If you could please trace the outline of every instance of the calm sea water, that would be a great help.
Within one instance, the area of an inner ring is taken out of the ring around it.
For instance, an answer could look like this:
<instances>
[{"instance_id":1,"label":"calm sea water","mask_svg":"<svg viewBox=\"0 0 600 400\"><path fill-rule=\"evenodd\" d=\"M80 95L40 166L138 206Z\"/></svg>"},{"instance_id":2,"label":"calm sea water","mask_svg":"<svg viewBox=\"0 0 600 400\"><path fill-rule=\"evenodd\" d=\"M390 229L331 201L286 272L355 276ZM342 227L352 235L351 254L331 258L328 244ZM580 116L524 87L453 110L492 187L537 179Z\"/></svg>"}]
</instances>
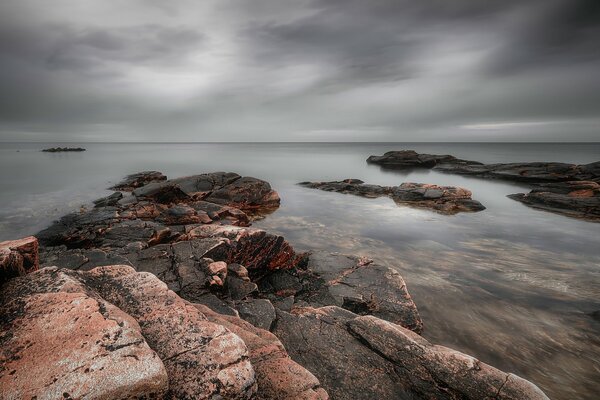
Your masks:
<instances>
[{"instance_id":1,"label":"calm sea water","mask_svg":"<svg viewBox=\"0 0 600 400\"><path fill-rule=\"evenodd\" d=\"M324 249L368 256L388 264L402 273L424 320L426 338L435 343L450 346L473 355L485 362L535 381L553 399L596 399L600 390L600 323L588 315L600 307L600 225L531 209L507 198L507 194L528 191L527 187L512 183L451 175L425 170L390 172L365 163L367 156L391 150L412 149L421 152L444 154L485 162L546 161L586 163L600 160L600 144L178 144L82 144L88 151L81 153L40 153L39 149L57 144L0 143L0 241L35 233L63 214L89 204L92 200L109 193L105 188L130 173L150 169L160 170L170 177L223 170L268 180L283 198L280 209L254 225L282 234L298 249ZM346 178L358 178L373 184L397 185L403 182L420 182L467 187L488 209L482 212L447 216L395 205L391 199L369 199L302 188L294 184L306 180L339 180Z\"/></svg>"}]
</instances>

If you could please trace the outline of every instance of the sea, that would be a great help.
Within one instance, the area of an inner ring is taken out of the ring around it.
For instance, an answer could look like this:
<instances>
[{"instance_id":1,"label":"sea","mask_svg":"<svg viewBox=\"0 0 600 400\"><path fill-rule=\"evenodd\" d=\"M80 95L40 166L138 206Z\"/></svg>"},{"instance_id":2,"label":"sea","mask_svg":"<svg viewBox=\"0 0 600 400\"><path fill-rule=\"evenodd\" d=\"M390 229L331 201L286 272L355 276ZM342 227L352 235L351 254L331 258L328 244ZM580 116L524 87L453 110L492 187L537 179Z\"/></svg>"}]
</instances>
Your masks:
<instances>
[{"instance_id":1,"label":"sea","mask_svg":"<svg viewBox=\"0 0 600 400\"><path fill-rule=\"evenodd\" d=\"M426 169L391 171L366 163L367 157L393 150L414 150L421 153L445 154L486 163L553 161L581 164L600 161L600 143L151 143L0 143L0 241L34 234L65 214L91 207L91 201L111 193L107 188L128 174L146 170L159 170L171 178L215 171L230 171L267 180L283 199L279 209L253 225L282 235L299 251L315 249L366 256L400 271L424 321L424 337L433 343L458 349L494 366L533 381L553 399L597 399L600 392L600 321L591 314L600 309L600 223L588 222L534 209L507 198L507 194L529 192L529 186L517 183L448 174ZM356 178L372 184L391 185L412 182L465 187L486 207L485 211L448 216L396 204L389 198L370 199L300 187L297 182L338 180ZM88 151L76 153L44 153L39 150L55 146L85 147Z\"/></svg>"}]
</instances>

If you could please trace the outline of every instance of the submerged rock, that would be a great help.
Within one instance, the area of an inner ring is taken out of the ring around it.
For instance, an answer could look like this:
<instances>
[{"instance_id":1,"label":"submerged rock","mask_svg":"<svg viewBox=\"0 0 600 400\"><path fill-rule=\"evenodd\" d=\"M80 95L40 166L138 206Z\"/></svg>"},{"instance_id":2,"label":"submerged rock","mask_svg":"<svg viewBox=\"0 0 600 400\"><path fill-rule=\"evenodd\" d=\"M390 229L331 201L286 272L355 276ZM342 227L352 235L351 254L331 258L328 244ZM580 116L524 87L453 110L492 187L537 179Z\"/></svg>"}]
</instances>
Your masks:
<instances>
[{"instance_id":1,"label":"submerged rock","mask_svg":"<svg viewBox=\"0 0 600 400\"><path fill-rule=\"evenodd\" d=\"M592 181L571 181L567 182L558 182L554 183L540 184L527 194L521 193L508 195L509 198L519 201L533 208L539 209L572 217L598 222L600 221L600 184Z\"/></svg>"},{"instance_id":2,"label":"submerged rock","mask_svg":"<svg viewBox=\"0 0 600 400\"><path fill-rule=\"evenodd\" d=\"M370 198L385 196L392 198L398 204L403 204L420 208L430 209L443 214L455 214L459 212L472 212L481 211L486 208L479 202L471 198L472 194L469 190L458 187L440 186L430 184L410 183L403 183L399 186L383 186L367 184L357 179L347 179L342 181L324 182L301 182L301 186L328 191L357 195Z\"/></svg>"},{"instance_id":3,"label":"submerged rock","mask_svg":"<svg viewBox=\"0 0 600 400\"><path fill-rule=\"evenodd\" d=\"M485 364L474 358L449 348L433 345L417 334L398 325L370 316L360 316L337 307L298 308L289 313L279 310L277 323L274 332L284 345L293 359L315 374L332 398L343 400L378 399L494 399L503 400L548 399L537 386L512 374L505 373Z\"/></svg>"}]
</instances>

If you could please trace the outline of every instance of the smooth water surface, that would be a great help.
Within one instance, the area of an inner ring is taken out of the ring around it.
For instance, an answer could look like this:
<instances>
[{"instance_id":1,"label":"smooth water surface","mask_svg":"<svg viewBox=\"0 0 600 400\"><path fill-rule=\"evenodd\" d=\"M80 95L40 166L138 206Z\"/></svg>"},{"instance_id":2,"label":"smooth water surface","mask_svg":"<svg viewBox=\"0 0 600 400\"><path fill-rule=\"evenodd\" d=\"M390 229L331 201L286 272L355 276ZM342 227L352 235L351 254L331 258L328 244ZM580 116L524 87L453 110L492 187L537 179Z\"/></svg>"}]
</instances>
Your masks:
<instances>
[{"instance_id":1,"label":"smooth water surface","mask_svg":"<svg viewBox=\"0 0 600 400\"><path fill-rule=\"evenodd\" d=\"M110 193L105 189L127 174L148 169L158 170L171 177L223 170L266 179L280 194L282 202L280 209L254 225L283 234L298 250L321 249L363 255L388 264L401 272L424 320L426 339L461 350L497 367L520 375L535 382L553 399L596 399L600 390L600 323L588 314L600 309L600 225L532 209L507 198L507 194L529 191L526 185L418 170L398 172L384 171L365 162L368 155L409 148L424 153L451 154L460 158L487 162L548 161L586 163L600 160L600 144L185 144L83 144L88 150L82 153L40 153L39 149L56 144L6 144L0 144L0 241L33 234L67 212L88 206L92 200ZM388 198L370 199L303 188L294 184L308 180L339 180L346 178L357 178L372 184L398 185L403 182L417 182L466 187L488 208L484 212L447 216L397 205Z\"/></svg>"}]
</instances>

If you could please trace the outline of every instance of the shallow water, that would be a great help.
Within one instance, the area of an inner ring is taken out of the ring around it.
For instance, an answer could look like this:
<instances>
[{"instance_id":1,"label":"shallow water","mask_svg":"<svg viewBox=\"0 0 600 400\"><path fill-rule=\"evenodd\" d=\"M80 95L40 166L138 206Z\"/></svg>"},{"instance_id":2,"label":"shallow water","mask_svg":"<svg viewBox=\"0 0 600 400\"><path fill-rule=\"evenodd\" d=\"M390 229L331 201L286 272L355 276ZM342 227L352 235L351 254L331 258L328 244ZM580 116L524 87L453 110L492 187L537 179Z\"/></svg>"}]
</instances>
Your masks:
<instances>
[{"instance_id":1,"label":"shallow water","mask_svg":"<svg viewBox=\"0 0 600 400\"><path fill-rule=\"evenodd\" d=\"M88 151L81 153L40 153L40 149L52 144L0 144L0 241L35 233L65 213L89 205L90 201L108 193L105 188L129 173L150 169L160 170L170 177L222 170L258 177L269 181L282 197L282 207L255 225L283 234L298 250L315 248L364 255L386 263L401 272L424 320L426 337L433 342L454 347L502 369L513 372L535 382L553 399L596 399L600 390L600 323L587 314L600 308L600 225L532 209L507 198L507 194L528 191L526 186L506 182L444 174L428 170L389 172L365 163L367 156L391 150L410 149L486 162L549 161L586 163L600 160L600 144L248 144L84 144ZM295 183L307 180L338 180L355 177L369 183L395 185L405 182L418 182L467 187L487 208L484 212L447 216L397 205L388 198L368 199L298 187Z\"/></svg>"}]
</instances>

